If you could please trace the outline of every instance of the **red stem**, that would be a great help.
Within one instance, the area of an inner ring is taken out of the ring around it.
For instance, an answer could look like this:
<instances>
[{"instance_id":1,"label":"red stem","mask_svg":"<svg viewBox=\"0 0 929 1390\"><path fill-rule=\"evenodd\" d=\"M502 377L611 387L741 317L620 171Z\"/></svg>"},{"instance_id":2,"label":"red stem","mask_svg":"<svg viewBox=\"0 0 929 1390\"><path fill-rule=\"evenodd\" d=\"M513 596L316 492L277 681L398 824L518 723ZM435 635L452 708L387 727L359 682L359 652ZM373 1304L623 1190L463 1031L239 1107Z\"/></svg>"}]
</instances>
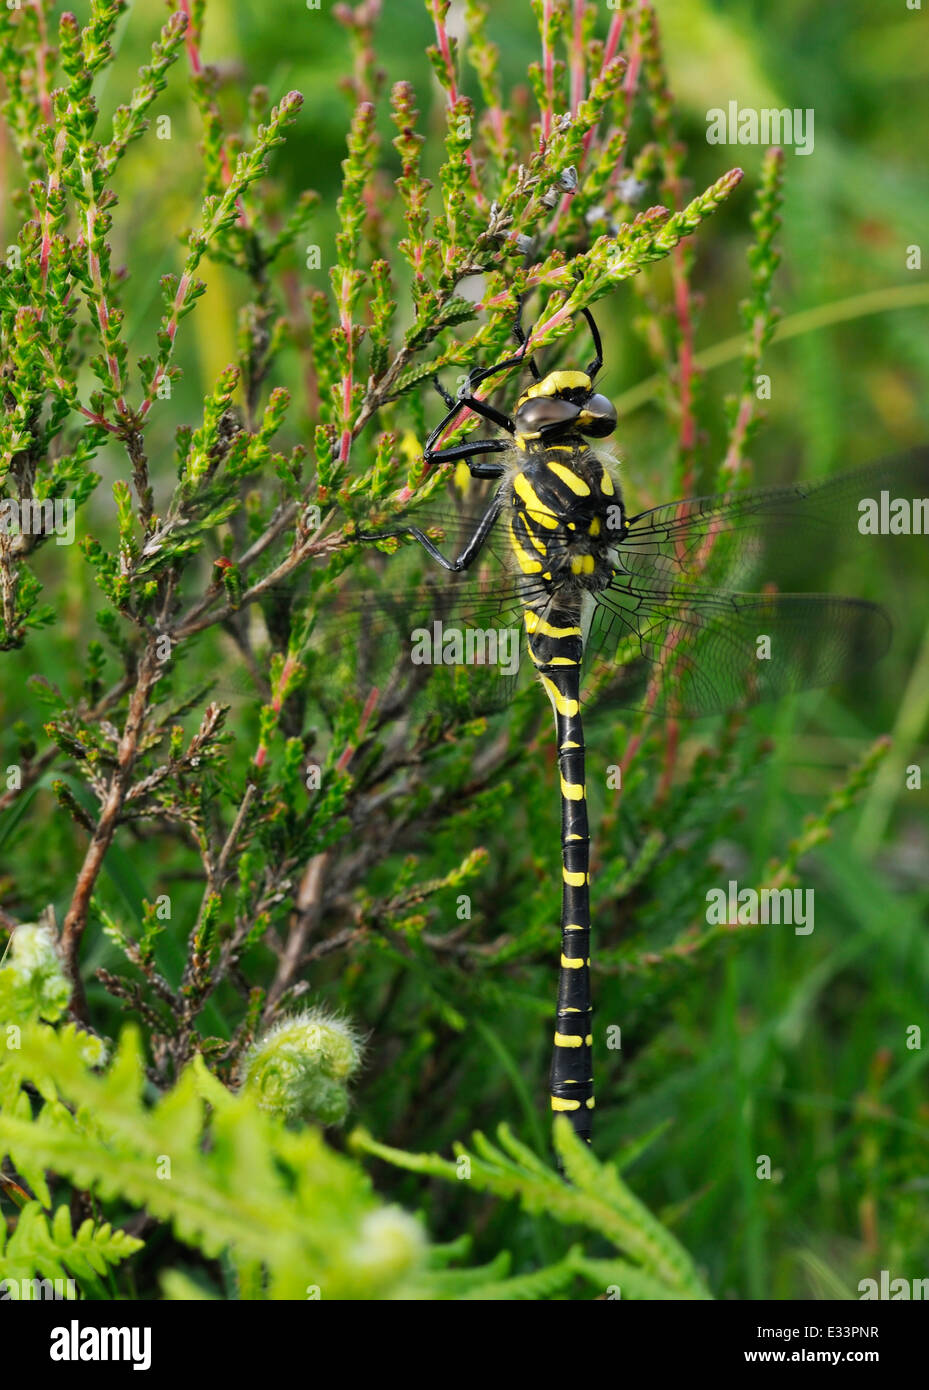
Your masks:
<instances>
[{"instance_id":1,"label":"red stem","mask_svg":"<svg viewBox=\"0 0 929 1390\"><path fill-rule=\"evenodd\" d=\"M172 347L177 333L179 321L179 315L190 284L191 277L185 272L180 278L172 307L171 317L166 328ZM139 416L141 421L146 417L157 395L157 390L166 373L167 364L159 364L145 399L140 407Z\"/></svg>"},{"instance_id":2,"label":"red stem","mask_svg":"<svg viewBox=\"0 0 929 1390\"><path fill-rule=\"evenodd\" d=\"M48 88L48 72L47 65L49 49L45 16L41 0L31 0L31 6L35 12L39 31L39 41L37 53L37 82L40 106L44 122L51 125L53 115L51 98Z\"/></svg>"},{"instance_id":3,"label":"red stem","mask_svg":"<svg viewBox=\"0 0 929 1390\"><path fill-rule=\"evenodd\" d=\"M372 687L361 716L359 723L359 738L363 737L365 731L380 698L380 692L378 687ZM336 765L336 773L341 774L347 767L356 750L356 745L347 744Z\"/></svg>"},{"instance_id":4,"label":"red stem","mask_svg":"<svg viewBox=\"0 0 929 1390\"><path fill-rule=\"evenodd\" d=\"M571 111L576 115L579 105L585 94L585 58L583 44L583 25L585 14L586 0L574 0L574 19L572 35L571 96Z\"/></svg>"},{"instance_id":5,"label":"red stem","mask_svg":"<svg viewBox=\"0 0 929 1390\"><path fill-rule=\"evenodd\" d=\"M459 94L452 60L450 43L444 19L440 18L439 11L440 0L431 0L435 32L438 45L446 72L448 105L451 110L457 105ZM480 185L474 163L472 151L469 147L464 153L469 170L470 178L480 206L486 206L486 200Z\"/></svg>"},{"instance_id":6,"label":"red stem","mask_svg":"<svg viewBox=\"0 0 929 1390\"><path fill-rule=\"evenodd\" d=\"M546 101L541 113L542 140L547 143L551 134L554 98L554 53L548 41L549 28L552 17L552 0L544 0L542 22L542 59L544 86Z\"/></svg>"},{"instance_id":7,"label":"red stem","mask_svg":"<svg viewBox=\"0 0 929 1390\"><path fill-rule=\"evenodd\" d=\"M202 62L199 47L199 35L195 33L191 9L191 0L179 0L179 7L186 17L188 22L185 37L185 42L191 68L196 76L202 73Z\"/></svg>"}]
</instances>

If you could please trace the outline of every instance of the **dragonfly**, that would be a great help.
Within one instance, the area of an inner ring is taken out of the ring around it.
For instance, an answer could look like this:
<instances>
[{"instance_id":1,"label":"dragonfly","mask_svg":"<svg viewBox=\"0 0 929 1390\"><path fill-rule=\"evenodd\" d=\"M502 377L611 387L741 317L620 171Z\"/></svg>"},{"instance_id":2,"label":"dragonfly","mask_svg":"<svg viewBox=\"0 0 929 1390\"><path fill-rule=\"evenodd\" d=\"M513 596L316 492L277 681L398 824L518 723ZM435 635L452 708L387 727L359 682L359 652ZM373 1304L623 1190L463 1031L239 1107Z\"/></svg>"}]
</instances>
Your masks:
<instances>
[{"instance_id":1,"label":"dragonfly","mask_svg":"<svg viewBox=\"0 0 929 1390\"><path fill-rule=\"evenodd\" d=\"M386 589L343 604L328 632L362 652L385 643L408 681L392 690L399 704L416 690L463 717L505 706L529 670L548 699L553 711L561 803L560 951L548 1103L589 1143L595 1108L591 979L590 843L583 713L592 709L633 709L658 717L693 718L839 682L879 661L891 645L892 621L884 605L852 597L784 591L781 581L813 555L848 560L874 540L894 501L909 506L910 528L929 518L929 450L919 450L821 483L738 489L719 495L685 499L634 513L627 506L617 461L603 443L618 428L615 406L595 386L604 363L601 338L591 311L583 309L595 352L585 370L540 371L517 318L518 351L489 368L475 368L454 397L435 381L447 411L429 436L422 457L431 466L465 463L473 480L493 485L477 513L431 504L399 512L382 529L357 529L356 540L376 547L405 538L424 551L440 578L410 589L392 581L388 560ZM478 392L493 375L526 369L532 377L509 413ZM443 446L466 410L493 425L494 434ZM389 718L390 699L384 696L380 717Z\"/></svg>"}]
</instances>

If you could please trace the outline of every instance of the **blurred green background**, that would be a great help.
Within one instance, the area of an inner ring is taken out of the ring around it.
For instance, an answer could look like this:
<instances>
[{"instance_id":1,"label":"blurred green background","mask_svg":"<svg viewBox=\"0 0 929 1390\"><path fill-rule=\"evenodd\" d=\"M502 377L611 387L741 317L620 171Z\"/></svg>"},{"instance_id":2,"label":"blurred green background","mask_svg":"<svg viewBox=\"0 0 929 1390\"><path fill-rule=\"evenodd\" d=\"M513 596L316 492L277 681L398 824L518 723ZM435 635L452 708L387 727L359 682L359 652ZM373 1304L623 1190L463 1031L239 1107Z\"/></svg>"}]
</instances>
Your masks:
<instances>
[{"instance_id":1,"label":"blurred green background","mask_svg":"<svg viewBox=\"0 0 929 1390\"><path fill-rule=\"evenodd\" d=\"M634 936L635 958L666 943L699 909L699 895L683 896L677 923L658 919L647 899L633 894L614 912L606 887L595 901L596 945L611 968L595 976L597 1019L622 1022L625 1048L612 1065L602 1052L596 1149L606 1157L664 1123L668 1127L628 1171L636 1193L671 1222L720 1297L846 1297L860 1278L882 1268L912 1278L929 1274L929 936L929 794L902 790L902 765L919 765L928 780L929 642L926 554L886 575L842 575L844 589L885 599L900 615L895 653L847 699L820 693L753 716L750 728L770 738L769 756L731 787L731 829L713 853L752 883L878 732L897 732L897 750L858 810L845 817L802 883L816 883L817 931L808 939L767 930L742 936L698 967L624 968L623 941ZM806 158L787 150L778 301L786 317L763 365L773 380L766 425L751 448L759 481L822 477L923 441L929 436L929 290L925 270L907 270L907 250L927 234L928 15L897 5L660 1L658 9L692 188L700 190L737 162L747 170L742 187L698 238L695 282L704 299L696 344L713 362L706 375L707 433L700 448L709 481L725 441L723 398L738 385L738 305L748 287L749 217L763 150L706 144L706 110L737 100L741 106L815 108L815 152ZM273 99L296 87L307 101L275 163L275 175L293 198L307 185L323 195L311 237L321 248L321 270L291 264L299 286L327 287L349 104L337 88L349 61L347 36L327 11L308 11L301 0L211 0L202 51L224 74L220 105L241 120L248 86L263 82ZM358 1092L358 1115L379 1137L414 1148L443 1149L472 1127L511 1118L523 1134L538 1135L549 1028L517 1001L555 992L539 963L501 986L497 1013L479 1019L426 1089L409 1079L437 1041L420 1033L403 1052L402 1072L376 1061ZM197 213L199 120L177 68L158 110L172 116L171 143L147 139L134 146L118 175L113 261L126 264L130 354L148 351L158 319L158 276L181 265L183 232ZM630 323L640 306L629 285L599 307L608 360L602 388L620 401L619 447L633 510L666 500L674 442L647 384L654 368ZM552 879L529 883L524 856L550 866L558 813L553 769L528 765L511 773L508 805L488 801L472 828L495 868L480 890L494 898L499 923L519 919L524 893L550 900ZM208 293L178 341L184 375L170 410L156 411L149 443L158 501L169 495L173 428L198 417L204 393L234 353L235 315L245 289L225 267L208 266ZM554 1235L513 1210L377 1169L378 1184L411 1207L424 1203L437 1238L472 1230L482 1256L508 1246L519 1268L548 1255ZM376 47L389 82L411 79L434 139L426 159L437 162L443 113L424 53L432 29L420 0L388 0ZM489 33L503 48L505 85L523 82L538 41L528 0L494 0ZM341 963L314 982L375 1031L385 966ZM160 6L136 4L124 24L110 87L121 101L162 17ZM68 638L78 660L96 601L82 557L68 552ZM0 698L3 724L23 716L34 653L9 659ZM59 815L47 834L42 872L64 891L74 834ZM608 884L614 847L600 794L593 799L596 869ZM464 854L462 819L432 848L437 864ZM142 852L126 854L124 896L145 890ZM606 758L621 756L626 726L591 736ZM302 409L305 386L297 356L285 359L283 377ZM467 1013L468 983L445 978L449 1003ZM636 793L630 793L620 838L635 841ZM110 511L106 484L90 505L101 526ZM907 1051L905 1029L920 1025L924 1047ZM756 1179L757 1156L770 1155L773 1180ZM64 678L70 653L59 648L54 662ZM107 484L122 463L100 459ZM295 439L307 420L290 416Z\"/></svg>"}]
</instances>

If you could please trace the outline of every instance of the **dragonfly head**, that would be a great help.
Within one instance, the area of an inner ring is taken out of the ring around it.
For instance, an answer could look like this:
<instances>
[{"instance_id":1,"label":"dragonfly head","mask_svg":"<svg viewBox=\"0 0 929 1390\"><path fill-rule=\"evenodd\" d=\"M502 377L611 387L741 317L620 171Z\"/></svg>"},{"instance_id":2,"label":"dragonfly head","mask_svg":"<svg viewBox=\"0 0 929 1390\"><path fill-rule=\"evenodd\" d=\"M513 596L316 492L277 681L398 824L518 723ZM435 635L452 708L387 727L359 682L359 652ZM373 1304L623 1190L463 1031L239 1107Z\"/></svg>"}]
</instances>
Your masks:
<instances>
[{"instance_id":1,"label":"dragonfly head","mask_svg":"<svg viewBox=\"0 0 929 1390\"><path fill-rule=\"evenodd\" d=\"M599 438L607 437L615 430L617 422L616 409L608 398L594 391L591 377L585 372L561 370L550 373L527 389L518 401L514 420L517 434L525 439L547 438L569 430L587 436Z\"/></svg>"}]
</instances>

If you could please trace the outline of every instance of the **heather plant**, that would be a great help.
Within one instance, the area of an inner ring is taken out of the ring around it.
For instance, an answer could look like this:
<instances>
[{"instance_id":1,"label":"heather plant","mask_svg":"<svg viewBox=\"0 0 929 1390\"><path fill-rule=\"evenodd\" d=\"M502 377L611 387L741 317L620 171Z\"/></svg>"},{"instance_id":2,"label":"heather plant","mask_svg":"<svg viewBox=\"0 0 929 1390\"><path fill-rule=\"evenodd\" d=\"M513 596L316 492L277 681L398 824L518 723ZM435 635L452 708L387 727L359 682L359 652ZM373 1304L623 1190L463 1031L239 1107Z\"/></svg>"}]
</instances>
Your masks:
<instances>
[{"instance_id":1,"label":"heather plant","mask_svg":"<svg viewBox=\"0 0 929 1390\"><path fill-rule=\"evenodd\" d=\"M693 188L654 4L533 0L538 52L514 82L493 5L425 0L431 43L391 87L380 64L381 4L336 5L326 23L345 37L345 145L337 194L294 190L289 165L301 140L301 92L246 87L208 32L211 0L175 0L130 84L120 44L152 21L124 0L88 0L79 19L47 0L0 10L6 252L0 270L0 488L16 524L0 529L0 644L6 668L0 799L0 923L12 940L0 973L0 1278L75 1278L84 1297L396 1298L706 1297L734 1278L723 1254L687 1255L686 1224L699 1184L679 1167L642 1202L624 1171L664 1148L666 1115L626 1113L619 1102L688 1055L691 1001L722 971L729 1026L736 1027L732 928L707 926L702 905L762 763L784 775L766 722L733 718L699 734L626 713L591 733L599 761L619 775L597 796L593 893L599 1018L622 1032L594 1154L559 1123L553 1136L529 1077L544 1075L555 959L551 864L559 829L545 710L529 694L501 718L446 716L370 691L361 650L336 667L319 660L313 640L338 618L338 597L422 572L406 546L365 544L365 527L411 501L461 492L466 479L422 464L438 377L450 387L511 352L517 306L530 306L531 347L553 369L586 352L580 310L623 301L652 379L662 476L640 481L643 503L747 484L761 416L763 356L779 323L774 294L786 156L768 150L748 183L720 147L710 182ZM742 848L760 883L787 888L864 797L875 817L875 773L901 750L847 717L854 742L794 821ZM723 237L719 216L739 227L738 382L720 411L707 390L699 354L698 247ZM132 200L148 177L161 185L170 262L153 297L149 267L134 254ZM745 1196L753 1264L745 1292L758 1295L760 1207ZM865 1131L847 1135L871 1194L878 1163ZM479 421L465 410L442 442L464 441ZM479 1250L464 1235L478 1207L489 1216ZM746 1168L762 1138L737 1136ZM186 207L168 189L175 160Z\"/></svg>"}]
</instances>

